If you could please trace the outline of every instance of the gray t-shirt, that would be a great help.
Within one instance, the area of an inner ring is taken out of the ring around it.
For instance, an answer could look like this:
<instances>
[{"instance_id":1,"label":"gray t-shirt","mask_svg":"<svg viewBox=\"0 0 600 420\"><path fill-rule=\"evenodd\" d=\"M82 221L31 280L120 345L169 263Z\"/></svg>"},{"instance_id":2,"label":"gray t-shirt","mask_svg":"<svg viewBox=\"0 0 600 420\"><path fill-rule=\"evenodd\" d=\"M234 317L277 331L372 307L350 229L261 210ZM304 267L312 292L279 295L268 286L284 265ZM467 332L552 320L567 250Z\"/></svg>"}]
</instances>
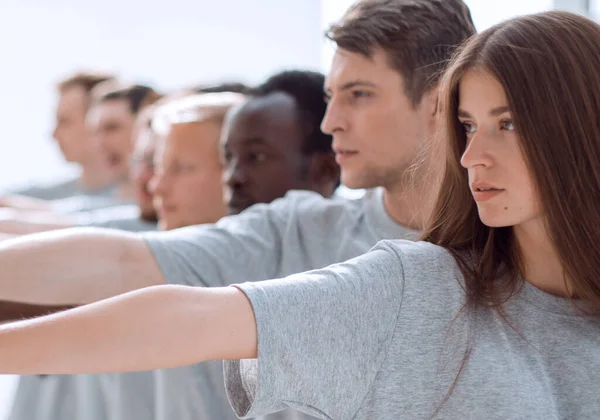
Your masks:
<instances>
[{"instance_id":1,"label":"gray t-shirt","mask_svg":"<svg viewBox=\"0 0 600 420\"><path fill-rule=\"evenodd\" d=\"M239 415L249 417L266 414L290 406L315 414L324 419L428 419L439 409L438 419L600 419L600 320L581 315L568 300L552 296L526 283L521 292L504 305L510 325L495 311L489 308L460 313L465 301L464 280L452 256L443 248L425 242L385 241L368 254L323 270L291 276L286 279L239 285L251 302L256 317L258 334L258 359L225 362L226 384L232 404ZM471 351L469 358L447 403L442 404L458 373L468 347Z\"/></svg>"},{"instance_id":2,"label":"gray t-shirt","mask_svg":"<svg viewBox=\"0 0 600 420\"><path fill-rule=\"evenodd\" d=\"M381 239L402 238L416 239L418 234L395 223L384 209L381 188L367 192L363 199L349 200L340 199L330 200L312 192L294 191L268 205L255 205L238 216L226 217L214 225L195 226L157 234L145 234L144 238L150 246L168 282L194 286L227 286L243 280L255 281L278 277L322 267L358 256L366 252ZM225 396L221 362L208 362L186 368L158 371L156 377L156 394L154 398L158 420L236 419ZM291 411L276 418L294 419L307 416Z\"/></svg>"},{"instance_id":3,"label":"gray t-shirt","mask_svg":"<svg viewBox=\"0 0 600 420\"><path fill-rule=\"evenodd\" d=\"M92 211L84 212L74 215L79 226L90 226L124 230L132 232L137 232L154 231L158 228L156 222L151 222L141 219L138 205L123 205L114 207Z\"/></svg>"},{"instance_id":4,"label":"gray t-shirt","mask_svg":"<svg viewBox=\"0 0 600 420\"><path fill-rule=\"evenodd\" d=\"M61 182L44 185L36 185L12 191L11 194L16 194L44 200L57 200L79 195L89 194L93 195L97 193L101 195L105 195L104 189L92 190L86 189L80 182L79 177L75 177Z\"/></svg>"},{"instance_id":5,"label":"gray t-shirt","mask_svg":"<svg viewBox=\"0 0 600 420\"><path fill-rule=\"evenodd\" d=\"M119 197L118 186L112 185L95 189L89 189L80 184L79 178L72 178L72 179L53 184L45 185L39 185L10 192L9 194L16 194L44 200L48 200L53 202L54 210L59 213L68 214L106 208L131 203L131 199L123 199Z\"/></svg>"},{"instance_id":6,"label":"gray t-shirt","mask_svg":"<svg viewBox=\"0 0 600 420\"><path fill-rule=\"evenodd\" d=\"M75 177L61 182L44 185L42 184L11 191L10 194L16 194L44 200L60 200L78 196L103 197L112 197L115 193L115 186L113 185L92 189L90 189L81 184L79 177Z\"/></svg>"},{"instance_id":7,"label":"gray t-shirt","mask_svg":"<svg viewBox=\"0 0 600 420\"><path fill-rule=\"evenodd\" d=\"M55 212L63 214L75 214L80 212L84 212L103 209L108 209L117 206L132 204L133 200L130 198L120 198L117 190L114 190L113 194L108 196L97 196L81 195L52 201L53 209Z\"/></svg>"},{"instance_id":8,"label":"gray t-shirt","mask_svg":"<svg viewBox=\"0 0 600 420\"><path fill-rule=\"evenodd\" d=\"M69 420L73 419L106 420L108 406L107 393L98 377L93 375L61 375L35 376L21 376L11 411L8 420Z\"/></svg>"}]
</instances>

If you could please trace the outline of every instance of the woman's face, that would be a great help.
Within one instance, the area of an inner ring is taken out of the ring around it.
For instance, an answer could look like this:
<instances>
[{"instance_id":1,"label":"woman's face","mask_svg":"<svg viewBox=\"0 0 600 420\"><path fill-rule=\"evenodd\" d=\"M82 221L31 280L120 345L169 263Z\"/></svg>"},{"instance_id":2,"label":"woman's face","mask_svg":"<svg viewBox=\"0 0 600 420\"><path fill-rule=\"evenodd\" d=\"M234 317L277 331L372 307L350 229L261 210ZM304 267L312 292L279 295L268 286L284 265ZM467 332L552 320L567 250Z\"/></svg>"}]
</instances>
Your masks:
<instances>
[{"instance_id":1,"label":"woman's face","mask_svg":"<svg viewBox=\"0 0 600 420\"><path fill-rule=\"evenodd\" d=\"M466 148L461 159L461 165L468 170L469 185L477 206L481 221L486 225L492 227L515 226L542 219L538 195L521 148L518 127L514 127L511 111L502 85L488 70L477 68L468 71L461 80L459 88L459 99L458 118L464 128L467 140Z\"/></svg>"}]
</instances>

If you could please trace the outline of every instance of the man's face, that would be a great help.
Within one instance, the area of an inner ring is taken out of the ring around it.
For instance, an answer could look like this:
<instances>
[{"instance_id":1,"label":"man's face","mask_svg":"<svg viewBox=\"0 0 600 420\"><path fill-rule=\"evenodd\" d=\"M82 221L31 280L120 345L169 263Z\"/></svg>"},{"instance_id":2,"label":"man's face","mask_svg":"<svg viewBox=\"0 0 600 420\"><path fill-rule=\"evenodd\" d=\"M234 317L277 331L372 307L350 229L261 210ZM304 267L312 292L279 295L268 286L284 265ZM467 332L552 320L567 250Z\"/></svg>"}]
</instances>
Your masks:
<instances>
[{"instance_id":1,"label":"man's face","mask_svg":"<svg viewBox=\"0 0 600 420\"><path fill-rule=\"evenodd\" d=\"M83 163L89 156L91 149L86 126L86 114L88 106L88 95L84 88L80 86L73 86L65 89L60 93L56 114L56 124L53 133L53 137L57 142L64 157L68 162L79 163Z\"/></svg>"},{"instance_id":2,"label":"man's face","mask_svg":"<svg viewBox=\"0 0 600 420\"><path fill-rule=\"evenodd\" d=\"M403 77L395 70L390 67L386 53L380 49L375 50L371 58L338 48L335 54L330 72L325 83L325 91L329 101L328 108L321 127L324 132L333 135L333 148L336 155L336 161L341 165L341 179L343 184L350 188L369 188L380 186L390 189L400 186L404 181L404 175L428 137L432 134L435 106L433 95L426 95L419 105L414 106L404 90Z\"/></svg>"},{"instance_id":3,"label":"man's face","mask_svg":"<svg viewBox=\"0 0 600 420\"><path fill-rule=\"evenodd\" d=\"M89 130L93 140L101 149L107 160L110 169L114 174L117 179L126 179L128 175L129 165L129 161L133 151L133 131L135 123L135 116L131 111L126 100L122 99L106 100L94 105L89 111L87 119Z\"/></svg>"},{"instance_id":4,"label":"man's face","mask_svg":"<svg viewBox=\"0 0 600 420\"><path fill-rule=\"evenodd\" d=\"M158 141L155 157L155 174L151 182L151 189L154 196L154 204L159 216L159 229L164 230L205 223L214 223L226 214L221 183L222 169L219 159L218 141L221 129L220 123L210 120L205 121L172 125L164 141Z\"/></svg>"},{"instance_id":5,"label":"man's face","mask_svg":"<svg viewBox=\"0 0 600 420\"><path fill-rule=\"evenodd\" d=\"M285 93L274 93L264 97L254 98L229 115L221 141L221 153L224 166L223 176L225 188L225 199L230 214L237 214L255 203L268 203L284 195L291 189L310 189L309 171L310 157L304 150L305 136L299 124L298 110L295 100Z\"/></svg>"}]
</instances>

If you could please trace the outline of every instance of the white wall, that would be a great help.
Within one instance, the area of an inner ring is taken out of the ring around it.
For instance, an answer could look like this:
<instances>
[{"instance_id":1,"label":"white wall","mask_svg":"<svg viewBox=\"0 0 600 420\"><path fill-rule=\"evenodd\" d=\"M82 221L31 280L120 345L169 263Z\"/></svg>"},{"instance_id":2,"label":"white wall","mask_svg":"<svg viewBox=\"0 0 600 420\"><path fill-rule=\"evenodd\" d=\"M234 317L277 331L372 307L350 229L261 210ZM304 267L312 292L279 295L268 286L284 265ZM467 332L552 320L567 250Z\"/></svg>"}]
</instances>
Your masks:
<instances>
[{"instance_id":1,"label":"white wall","mask_svg":"<svg viewBox=\"0 0 600 420\"><path fill-rule=\"evenodd\" d=\"M0 187L36 179L60 176L68 172L50 137L54 100L53 84L64 74L81 67L96 67L116 71L127 79L149 83L164 89L174 88L184 84L228 78L238 78L248 82L257 82L274 72L285 67L319 68L321 63L321 38L320 0L223 0L147 0L143 2L115 0L92 1L68 0L1 0L0 5L0 54L2 65L0 76L0 122L3 129L0 138Z\"/></svg>"}]
</instances>

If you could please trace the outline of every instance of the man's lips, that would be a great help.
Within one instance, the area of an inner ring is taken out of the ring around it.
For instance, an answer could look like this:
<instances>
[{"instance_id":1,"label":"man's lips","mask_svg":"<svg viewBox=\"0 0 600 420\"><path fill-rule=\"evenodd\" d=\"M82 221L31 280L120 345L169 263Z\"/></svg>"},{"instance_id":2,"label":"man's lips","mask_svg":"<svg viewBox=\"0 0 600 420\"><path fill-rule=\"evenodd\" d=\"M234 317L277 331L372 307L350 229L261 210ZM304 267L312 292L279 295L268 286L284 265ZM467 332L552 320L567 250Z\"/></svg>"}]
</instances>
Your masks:
<instances>
[{"instance_id":1,"label":"man's lips","mask_svg":"<svg viewBox=\"0 0 600 420\"><path fill-rule=\"evenodd\" d=\"M356 156L359 152L356 150L341 148L336 147L332 150L334 150L336 161L339 165L340 164L346 160Z\"/></svg>"}]
</instances>

